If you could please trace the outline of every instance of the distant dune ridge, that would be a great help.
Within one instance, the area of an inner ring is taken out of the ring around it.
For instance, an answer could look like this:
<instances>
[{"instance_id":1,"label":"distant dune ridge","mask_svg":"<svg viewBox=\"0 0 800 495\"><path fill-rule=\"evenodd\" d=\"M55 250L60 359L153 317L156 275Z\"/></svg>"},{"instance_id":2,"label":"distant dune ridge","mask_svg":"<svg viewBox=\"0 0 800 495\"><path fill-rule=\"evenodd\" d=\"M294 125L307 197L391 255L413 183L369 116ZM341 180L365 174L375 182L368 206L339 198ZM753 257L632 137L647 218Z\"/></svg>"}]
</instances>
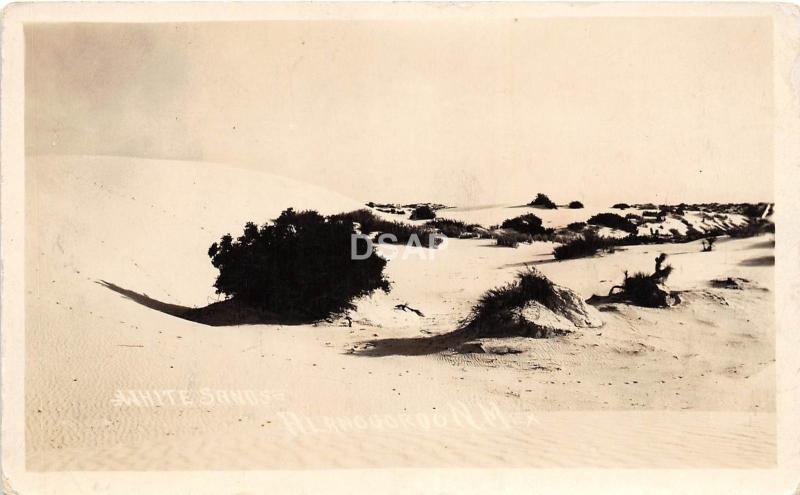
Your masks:
<instances>
[{"instance_id":1,"label":"distant dune ridge","mask_svg":"<svg viewBox=\"0 0 800 495\"><path fill-rule=\"evenodd\" d=\"M360 299L348 319L291 326L232 320L210 327L185 318L222 302L211 287L216 273L205 252L225 232L237 235L247 221L266 222L288 207L316 210L326 215L360 210L364 202L293 180L216 164L109 157L41 156L27 158L26 219L26 444L29 469L234 469L251 468L536 466L541 467L770 467L774 461L774 236L736 239L720 237L711 252L703 252L700 240L679 244L623 246L604 256L554 262L552 242L521 243L517 249L496 248L493 238L450 239L438 249L400 246L385 268L393 289ZM451 337L484 294L513 282L531 265L563 303L531 302L519 306L522 316L545 327L569 329L546 338L470 334L470 353ZM491 425L476 432L450 422L446 428L354 429L347 434L319 429L337 418L445 414L462 406L479 415L479 401L518 419L533 411L542 416L537 424ZM608 294L626 270L652 272L654 258L663 251L674 268L667 285L682 298L675 308L644 308L622 302L585 303L594 294ZM268 404L159 407L124 405L118 397L131 390L186 390L192 397L207 389L269 391ZM547 228L558 229L608 210L645 216L645 211L587 207L582 209L438 208L437 217L488 227L533 210ZM662 227L689 232L690 226L736 224L747 220L736 215L706 216L667 212ZM297 424L318 425L318 430L297 431ZM394 213L375 213L397 221Z\"/></svg>"}]
</instances>

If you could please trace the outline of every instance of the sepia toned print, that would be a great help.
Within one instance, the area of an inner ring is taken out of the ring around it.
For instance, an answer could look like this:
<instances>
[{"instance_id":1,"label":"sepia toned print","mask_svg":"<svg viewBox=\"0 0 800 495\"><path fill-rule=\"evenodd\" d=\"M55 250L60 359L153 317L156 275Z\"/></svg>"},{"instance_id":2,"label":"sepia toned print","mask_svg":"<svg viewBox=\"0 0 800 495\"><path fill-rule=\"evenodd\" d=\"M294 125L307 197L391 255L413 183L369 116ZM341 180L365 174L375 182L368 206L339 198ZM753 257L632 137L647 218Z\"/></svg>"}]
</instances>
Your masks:
<instances>
[{"instance_id":1,"label":"sepia toned print","mask_svg":"<svg viewBox=\"0 0 800 495\"><path fill-rule=\"evenodd\" d=\"M368 469L701 469L775 470L781 467L780 286L782 211L777 124L781 113L775 17L767 15L537 16L498 5L493 15L336 17L170 22L25 22L24 27L24 197L20 203L24 261L24 346L21 455L26 472L253 471Z\"/></svg>"}]
</instances>

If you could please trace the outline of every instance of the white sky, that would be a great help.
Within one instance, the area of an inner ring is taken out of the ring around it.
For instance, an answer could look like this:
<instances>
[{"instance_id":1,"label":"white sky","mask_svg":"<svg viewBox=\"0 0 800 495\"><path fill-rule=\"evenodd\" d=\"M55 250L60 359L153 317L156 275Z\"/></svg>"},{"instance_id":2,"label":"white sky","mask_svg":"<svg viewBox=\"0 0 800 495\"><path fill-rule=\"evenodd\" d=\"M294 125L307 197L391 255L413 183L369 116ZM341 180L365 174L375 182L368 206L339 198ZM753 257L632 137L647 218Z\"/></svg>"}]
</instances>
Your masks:
<instances>
[{"instance_id":1,"label":"white sky","mask_svg":"<svg viewBox=\"0 0 800 495\"><path fill-rule=\"evenodd\" d=\"M630 202L756 201L773 199L772 28L770 18L578 18L518 19L475 21L283 21L247 23L119 25L31 25L26 27L26 136L28 153L103 154L216 161L268 171L323 185L364 201L433 201L460 205L530 201L540 191L561 203L576 199L595 204Z\"/></svg>"}]
</instances>

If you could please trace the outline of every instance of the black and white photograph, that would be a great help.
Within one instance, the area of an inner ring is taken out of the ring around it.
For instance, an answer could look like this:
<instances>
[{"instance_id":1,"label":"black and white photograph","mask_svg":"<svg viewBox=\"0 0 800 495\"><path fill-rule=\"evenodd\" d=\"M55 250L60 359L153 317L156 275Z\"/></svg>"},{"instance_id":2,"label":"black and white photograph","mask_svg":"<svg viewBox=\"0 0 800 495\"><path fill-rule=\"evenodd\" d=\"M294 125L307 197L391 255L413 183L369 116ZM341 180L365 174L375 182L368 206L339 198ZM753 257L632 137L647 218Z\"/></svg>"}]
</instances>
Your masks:
<instances>
[{"instance_id":1,"label":"black and white photograph","mask_svg":"<svg viewBox=\"0 0 800 495\"><path fill-rule=\"evenodd\" d=\"M787 117L796 125L797 95L787 60L796 59L797 7L714 3L632 10L610 4L549 11L544 4L261 4L262 15L212 19L205 7L175 6L147 22L142 14L160 4L140 5L127 17L109 5L48 19L44 3L5 12L4 73L3 120L3 350L4 462L12 455L23 467L31 490L18 489L6 473L6 493L50 493L47 476L159 471L189 477L191 472L355 472L377 470L495 472L550 470L715 470L764 474L785 468L781 429L794 419L780 401L797 390L780 378L782 361L795 385L797 348L781 347L798 329L781 321L796 312L781 277L797 273L796 208L783 191L796 190L797 156L790 156ZM122 493L121 484L76 482L58 493ZM484 493L532 493L496 473ZM444 483L417 486L401 493L452 493ZM760 493L775 493L787 477L776 476ZM331 492L359 493L373 489L330 485ZM213 493L256 493L224 484ZM166 493L168 485L153 485L137 493ZM268 483L256 491L295 493ZM757 493L744 480L735 493Z\"/></svg>"}]
</instances>

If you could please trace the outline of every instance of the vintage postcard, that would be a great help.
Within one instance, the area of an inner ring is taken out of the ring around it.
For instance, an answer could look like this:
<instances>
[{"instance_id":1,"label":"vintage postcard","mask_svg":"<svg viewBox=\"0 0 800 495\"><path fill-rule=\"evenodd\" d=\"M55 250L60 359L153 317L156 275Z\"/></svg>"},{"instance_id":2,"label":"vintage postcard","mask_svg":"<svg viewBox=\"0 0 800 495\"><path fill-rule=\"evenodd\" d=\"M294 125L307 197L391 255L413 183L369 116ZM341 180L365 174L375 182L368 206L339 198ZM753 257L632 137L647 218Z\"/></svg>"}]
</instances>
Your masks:
<instances>
[{"instance_id":1,"label":"vintage postcard","mask_svg":"<svg viewBox=\"0 0 800 495\"><path fill-rule=\"evenodd\" d=\"M790 4L279 3L267 4L53 4L15 4L4 10L2 39L2 461L4 493L793 493L800 482L798 427L799 159L800 11Z\"/></svg>"}]
</instances>

